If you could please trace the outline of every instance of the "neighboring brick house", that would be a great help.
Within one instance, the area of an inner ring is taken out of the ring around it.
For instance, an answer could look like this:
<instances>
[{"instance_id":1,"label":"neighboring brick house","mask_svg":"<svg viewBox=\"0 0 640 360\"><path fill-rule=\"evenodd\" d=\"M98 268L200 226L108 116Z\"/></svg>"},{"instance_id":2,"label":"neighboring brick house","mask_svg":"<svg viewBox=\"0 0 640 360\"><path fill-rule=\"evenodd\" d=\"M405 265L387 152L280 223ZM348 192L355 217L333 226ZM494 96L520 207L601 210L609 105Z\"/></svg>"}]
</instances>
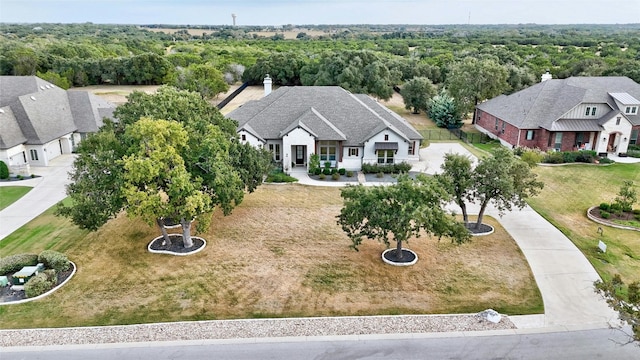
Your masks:
<instances>
[{"instance_id":1,"label":"neighboring brick house","mask_svg":"<svg viewBox=\"0 0 640 360\"><path fill-rule=\"evenodd\" d=\"M266 148L272 152L274 161L281 163L286 172L295 167L308 168L310 156L315 153L319 155L321 163L330 162L332 166L349 170L360 170L363 163L389 164L419 159L419 150L422 137L406 120L367 95L353 94L337 86L282 87L270 93L270 86L265 86L266 96L259 100L248 102L226 116L239 122L238 132L242 141Z\"/></svg>"},{"instance_id":2,"label":"neighboring brick house","mask_svg":"<svg viewBox=\"0 0 640 360\"><path fill-rule=\"evenodd\" d=\"M537 148L544 150L568 151L583 149L594 150L599 153L625 153L629 145L640 144L640 85L627 77L573 77L565 79L548 79L543 78L542 82L510 95L502 95L478 105L476 111L476 127L493 138L499 139L505 146Z\"/></svg>"},{"instance_id":3,"label":"neighboring brick house","mask_svg":"<svg viewBox=\"0 0 640 360\"><path fill-rule=\"evenodd\" d=\"M86 134L97 131L103 124L103 118L107 117L111 118L116 106L86 91L66 91L50 83L35 76L0 76L0 159L6 163L12 173L26 175L31 173L30 166L47 166L49 161L62 154L71 153Z\"/></svg>"}]
</instances>

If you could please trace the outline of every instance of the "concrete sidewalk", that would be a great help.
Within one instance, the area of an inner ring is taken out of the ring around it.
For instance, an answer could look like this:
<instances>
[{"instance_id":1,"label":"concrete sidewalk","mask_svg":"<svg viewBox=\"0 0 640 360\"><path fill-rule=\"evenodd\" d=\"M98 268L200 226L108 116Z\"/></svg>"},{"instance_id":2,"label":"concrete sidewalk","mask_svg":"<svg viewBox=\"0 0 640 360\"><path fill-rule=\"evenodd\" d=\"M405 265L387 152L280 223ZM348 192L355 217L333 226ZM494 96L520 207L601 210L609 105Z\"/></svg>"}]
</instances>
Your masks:
<instances>
[{"instance_id":1,"label":"concrete sidewalk","mask_svg":"<svg viewBox=\"0 0 640 360\"><path fill-rule=\"evenodd\" d=\"M52 160L49 166L45 167L32 167L32 172L40 177L25 180L0 183L0 186L29 186L34 187L27 194L0 212L0 241L66 197L65 185L69 182L68 173L75 158L75 155L62 155Z\"/></svg>"}]
</instances>

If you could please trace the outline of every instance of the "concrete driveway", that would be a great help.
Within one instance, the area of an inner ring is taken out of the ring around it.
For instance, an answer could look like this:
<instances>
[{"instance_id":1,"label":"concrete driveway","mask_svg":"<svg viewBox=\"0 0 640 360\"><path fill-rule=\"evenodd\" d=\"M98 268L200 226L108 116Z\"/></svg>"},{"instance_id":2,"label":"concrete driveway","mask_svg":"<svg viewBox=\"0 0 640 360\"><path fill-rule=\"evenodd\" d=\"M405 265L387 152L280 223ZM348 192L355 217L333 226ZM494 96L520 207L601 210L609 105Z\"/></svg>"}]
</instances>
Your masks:
<instances>
[{"instance_id":1,"label":"concrete driveway","mask_svg":"<svg viewBox=\"0 0 640 360\"><path fill-rule=\"evenodd\" d=\"M20 181L4 182L0 183L0 186L29 186L34 187L27 194L0 212L0 241L66 197L65 186L69 181L68 174L76 155L67 154L59 156L51 161L49 166L45 167L31 167L32 173L40 177Z\"/></svg>"}]
</instances>

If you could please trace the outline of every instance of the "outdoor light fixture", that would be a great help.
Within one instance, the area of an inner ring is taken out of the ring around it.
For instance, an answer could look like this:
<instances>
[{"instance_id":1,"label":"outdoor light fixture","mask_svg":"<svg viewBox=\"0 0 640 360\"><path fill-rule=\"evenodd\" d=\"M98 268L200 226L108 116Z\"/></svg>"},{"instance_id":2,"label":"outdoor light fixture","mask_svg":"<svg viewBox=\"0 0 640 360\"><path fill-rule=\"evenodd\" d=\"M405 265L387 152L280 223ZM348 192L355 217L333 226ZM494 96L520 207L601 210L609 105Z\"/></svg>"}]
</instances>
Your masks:
<instances>
[{"instance_id":1,"label":"outdoor light fixture","mask_svg":"<svg viewBox=\"0 0 640 360\"><path fill-rule=\"evenodd\" d=\"M624 137L623 140L625 143L627 141L627 137Z\"/></svg>"}]
</instances>

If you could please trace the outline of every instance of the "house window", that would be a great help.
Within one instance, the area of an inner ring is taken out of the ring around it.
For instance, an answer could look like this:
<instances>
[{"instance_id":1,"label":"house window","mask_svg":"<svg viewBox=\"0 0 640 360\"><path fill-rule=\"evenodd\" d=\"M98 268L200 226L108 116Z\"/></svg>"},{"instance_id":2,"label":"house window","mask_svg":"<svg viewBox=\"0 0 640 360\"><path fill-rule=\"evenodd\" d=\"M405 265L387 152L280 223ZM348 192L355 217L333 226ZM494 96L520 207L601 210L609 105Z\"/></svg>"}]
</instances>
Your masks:
<instances>
[{"instance_id":1,"label":"house window","mask_svg":"<svg viewBox=\"0 0 640 360\"><path fill-rule=\"evenodd\" d=\"M387 134L384 135L384 140L387 141L389 140L389 135Z\"/></svg>"},{"instance_id":2,"label":"house window","mask_svg":"<svg viewBox=\"0 0 640 360\"><path fill-rule=\"evenodd\" d=\"M355 157L359 156L359 149L357 148L349 148L349 156L357 156Z\"/></svg>"},{"instance_id":3,"label":"house window","mask_svg":"<svg viewBox=\"0 0 640 360\"><path fill-rule=\"evenodd\" d=\"M559 132L555 134L554 150L555 149L559 151L561 148L562 143L562 139L563 133Z\"/></svg>"},{"instance_id":4,"label":"house window","mask_svg":"<svg viewBox=\"0 0 640 360\"><path fill-rule=\"evenodd\" d=\"M377 153L378 160L378 164L393 164L394 162L393 158L394 156L394 150L378 150Z\"/></svg>"},{"instance_id":5,"label":"house window","mask_svg":"<svg viewBox=\"0 0 640 360\"><path fill-rule=\"evenodd\" d=\"M498 118L496 118L495 121L495 128L496 132L498 130L499 122Z\"/></svg>"},{"instance_id":6,"label":"house window","mask_svg":"<svg viewBox=\"0 0 640 360\"><path fill-rule=\"evenodd\" d=\"M242 141L246 141L246 134L242 134L241 137Z\"/></svg>"},{"instance_id":7,"label":"house window","mask_svg":"<svg viewBox=\"0 0 640 360\"><path fill-rule=\"evenodd\" d=\"M275 161L280 161L280 144L269 144L269 151L272 153L274 162Z\"/></svg>"},{"instance_id":8,"label":"house window","mask_svg":"<svg viewBox=\"0 0 640 360\"><path fill-rule=\"evenodd\" d=\"M533 140L535 136L535 131L533 130L527 130L526 136L526 140Z\"/></svg>"},{"instance_id":9,"label":"house window","mask_svg":"<svg viewBox=\"0 0 640 360\"><path fill-rule=\"evenodd\" d=\"M596 107L593 107L592 110L591 115L594 116L596 115Z\"/></svg>"},{"instance_id":10,"label":"house window","mask_svg":"<svg viewBox=\"0 0 640 360\"><path fill-rule=\"evenodd\" d=\"M632 107L631 112L631 114L636 114L637 110L637 107L633 106L635 107Z\"/></svg>"},{"instance_id":11,"label":"house window","mask_svg":"<svg viewBox=\"0 0 640 360\"><path fill-rule=\"evenodd\" d=\"M502 122L502 126L501 133L503 134L505 133L506 123L505 121Z\"/></svg>"},{"instance_id":12,"label":"house window","mask_svg":"<svg viewBox=\"0 0 640 360\"><path fill-rule=\"evenodd\" d=\"M620 125L621 119L621 117L617 117L616 121L616 125Z\"/></svg>"},{"instance_id":13,"label":"house window","mask_svg":"<svg viewBox=\"0 0 640 360\"><path fill-rule=\"evenodd\" d=\"M586 109L585 116L589 116L591 111L591 107L586 107Z\"/></svg>"},{"instance_id":14,"label":"house window","mask_svg":"<svg viewBox=\"0 0 640 360\"><path fill-rule=\"evenodd\" d=\"M637 110L637 106L627 106L625 110L625 114L636 114Z\"/></svg>"},{"instance_id":15,"label":"house window","mask_svg":"<svg viewBox=\"0 0 640 360\"><path fill-rule=\"evenodd\" d=\"M631 145L633 145L637 144L638 137L639 133L639 130L637 129L633 130L632 130L629 141L630 146Z\"/></svg>"},{"instance_id":16,"label":"house window","mask_svg":"<svg viewBox=\"0 0 640 360\"><path fill-rule=\"evenodd\" d=\"M23 157L23 159L24 161L22 162L26 164L27 162L26 152L24 150L22 153Z\"/></svg>"},{"instance_id":17,"label":"house window","mask_svg":"<svg viewBox=\"0 0 640 360\"><path fill-rule=\"evenodd\" d=\"M581 132L577 132L574 146L578 149L582 149L582 145L583 145L585 141L584 140L586 136L585 137L585 133Z\"/></svg>"},{"instance_id":18,"label":"house window","mask_svg":"<svg viewBox=\"0 0 640 360\"><path fill-rule=\"evenodd\" d=\"M31 149L30 152L31 160L34 161L38 161L38 155L37 150L33 149Z\"/></svg>"},{"instance_id":19,"label":"house window","mask_svg":"<svg viewBox=\"0 0 640 360\"><path fill-rule=\"evenodd\" d=\"M335 142L329 141L320 141L319 144L319 151L320 161L322 162L331 161L335 161L336 159L337 148L335 144Z\"/></svg>"},{"instance_id":20,"label":"house window","mask_svg":"<svg viewBox=\"0 0 640 360\"><path fill-rule=\"evenodd\" d=\"M415 143L416 142L413 141L409 142L408 150L408 154L411 155L415 155Z\"/></svg>"}]
</instances>

